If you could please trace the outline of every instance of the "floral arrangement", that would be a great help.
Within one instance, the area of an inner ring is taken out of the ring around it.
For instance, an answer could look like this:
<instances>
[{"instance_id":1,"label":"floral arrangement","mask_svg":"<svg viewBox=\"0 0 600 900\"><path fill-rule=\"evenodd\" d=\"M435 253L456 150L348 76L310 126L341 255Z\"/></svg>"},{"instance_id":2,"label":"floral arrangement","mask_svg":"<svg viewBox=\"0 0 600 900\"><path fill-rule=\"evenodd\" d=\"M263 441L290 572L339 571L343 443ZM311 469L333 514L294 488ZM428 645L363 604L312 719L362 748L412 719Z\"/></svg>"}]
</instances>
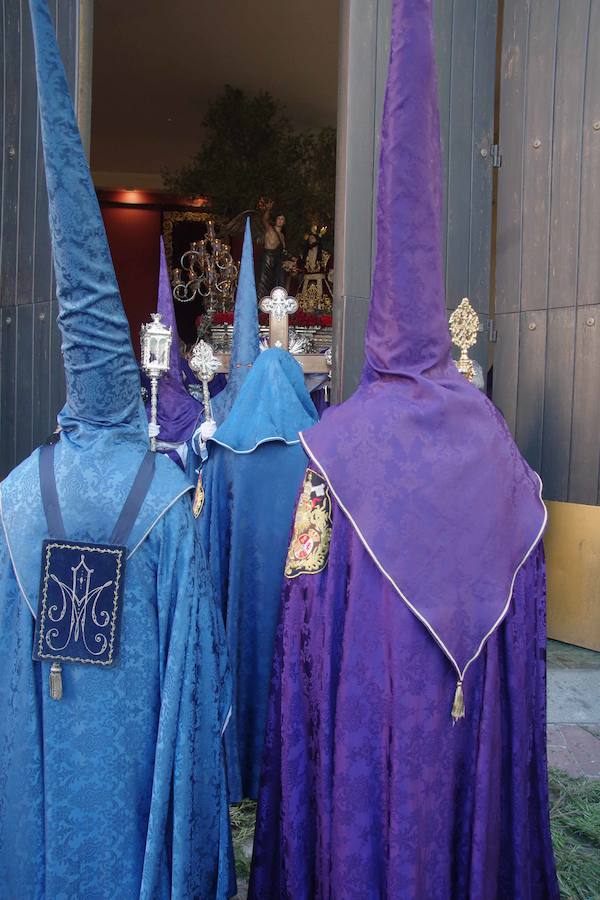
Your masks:
<instances>
[{"instance_id":1,"label":"floral arrangement","mask_svg":"<svg viewBox=\"0 0 600 900\"><path fill-rule=\"evenodd\" d=\"M332 326L332 318L331 314L320 314L313 312L309 312L299 309L294 315L290 316L289 322L291 326L302 327L319 327L324 328ZM212 321L214 325L232 325L234 318L233 312L216 312L213 317ZM264 325L269 325L269 316L264 313L259 313L259 324ZM202 316L198 316L196 320L197 327L202 320Z\"/></svg>"}]
</instances>

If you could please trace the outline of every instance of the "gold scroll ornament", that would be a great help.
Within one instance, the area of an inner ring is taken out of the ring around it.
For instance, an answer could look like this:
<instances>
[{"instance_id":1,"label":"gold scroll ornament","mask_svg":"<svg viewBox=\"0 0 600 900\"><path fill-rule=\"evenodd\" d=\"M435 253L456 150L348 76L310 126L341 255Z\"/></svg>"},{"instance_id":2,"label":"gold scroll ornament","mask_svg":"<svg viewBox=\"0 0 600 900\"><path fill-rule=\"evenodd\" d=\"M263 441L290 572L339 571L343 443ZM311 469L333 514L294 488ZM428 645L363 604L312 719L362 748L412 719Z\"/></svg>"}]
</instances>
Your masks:
<instances>
[{"instance_id":1,"label":"gold scroll ornament","mask_svg":"<svg viewBox=\"0 0 600 900\"><path fill-rule=\"evenodd\" d=\"M476 345L479 328L479 317L469 302L468 298L464 298L450 317L449 322L450 332L453 344L461 350L460 359L455 363L459 371L472 383L475 373L474 365L468 354L469 349Z\"/></svg>"}]
</instances>

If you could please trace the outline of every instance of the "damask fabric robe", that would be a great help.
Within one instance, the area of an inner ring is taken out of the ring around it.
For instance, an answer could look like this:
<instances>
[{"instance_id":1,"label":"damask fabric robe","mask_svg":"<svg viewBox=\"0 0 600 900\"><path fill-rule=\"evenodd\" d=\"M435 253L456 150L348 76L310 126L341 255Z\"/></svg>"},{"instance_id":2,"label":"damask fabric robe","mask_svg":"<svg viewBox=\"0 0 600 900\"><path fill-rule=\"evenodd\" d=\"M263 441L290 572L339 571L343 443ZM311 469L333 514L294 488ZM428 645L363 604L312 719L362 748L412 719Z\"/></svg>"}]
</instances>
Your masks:
<instances>
[{"instance_id":1,"label":"damask fabric robe","mask_svg":"<svg viewBox=\"0 0 600 900\"><path fill-rule=\"evenodd\" d=\"M301 368L286 351L274 349L262 353L251 370L225 423L208 443L210 456L202 472L206 502L199 523L217 595L221 598L234 684L233 714L225 736L229 792L232 803L258 796L274 639L280 610L281 586L293 508L307 460L298 440L298 429L316 420L316 413L305 388Z\"/></svg>"},{"instance_id":2,"label":"damask fabric robe","mask_svg":"<svg viewBox=\"0 0 600 900\"><path fill-rule=\"evenodd\" d=\"M140 393L140 380L95 191L84 154L47 0L29 0L35 51L37 85L67 398L59 417L60 439L49 457L37 450L0 484L0 895L11 900L163 900L196 897L223 900L234 892L222 735L231 704L231 686L223 631L205 561L195 531L190 501L191 483L171 460L148 452L148 427ZM42 546L49 537L66 567L53 570L47 554L41 591ZM104 585L97 582L108 573L100 554L115 552L127 562ZM58 583L63 599L42 609L50 579ZM46 618L69 628L67 642L57 647L58 626L41 631ZM111 617L99 602L101 592L115 584ZM98 660L110 623L111 666ZM83 551L69 587L65 558ZM137 478L151 459L153 476L142 492ZM33 661L35 617L40 619L36 656L45 651L44 662ZM79 652L70 654L72 632ZM125 518L133 529L114 527Z\"/></svg>"},{"instance_id":3,"label":"damask fabric robe","mask_svg":"<svg viewBox=\"0 0 600 900\"><path fill-rule=\"evenodd\" d=\"M473 667L465 686L466 718L452 726L448 709L456 675L436 643L376 567L346 516L332 499L333 519L328 565L320 574L301 574L285 581L281 622L277 638L250 891L253 900L322 900L547 900L558 896L549 828L545 734L545 570L541 543L517 575L510 611Z\"/></svg>"},{"instance_id":4,"label":"damask fabric robe","mask_svg":"<svg viewBox=\"0 0 600 900\"><path fill-rule=\"evenodd\" d=\"M49 698L49 664L31 661L42 543L30 539L31 520L42 516L36 478L37 452L2 484L3 528L0 533L0 894L5 898L78 900L224 898L234 895L222 735L231 703L231 685L222 624L194 526L188 492L170 507L127 561L118 660L112 669L74 664L63 666L64 697L58 702ZM106 499L96 511L92 528L86 527L85 504L96 493L87 467L83 473L81 512L63 503L66 529L83 539L98 538L98 521L112 525L114 501ZM142 538L160 489L155 488L145 503L133 542ZM169 482L176 469L170 461L157 459L157 479ZM108 475L118 498L120 481Z\"/></svg>"}]
</instances>

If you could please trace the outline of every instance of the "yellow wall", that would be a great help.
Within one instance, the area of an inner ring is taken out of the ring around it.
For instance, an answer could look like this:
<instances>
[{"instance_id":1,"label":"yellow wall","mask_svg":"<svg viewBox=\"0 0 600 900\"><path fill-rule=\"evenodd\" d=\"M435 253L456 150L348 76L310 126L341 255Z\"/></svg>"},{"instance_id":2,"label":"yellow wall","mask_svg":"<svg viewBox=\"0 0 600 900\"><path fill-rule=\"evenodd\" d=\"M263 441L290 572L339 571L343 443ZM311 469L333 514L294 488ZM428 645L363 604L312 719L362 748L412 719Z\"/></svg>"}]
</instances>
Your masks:
<instances>
[{"instance_id":1,"label":"yellow wall","mask_svg":"<svg viewBox=\"0 0 600 900\"><path fill-rule=\"evenodd\" d=\"M548 636L561 641L600 651L600 507L560 502L548 502L549 522L545 540L548 575Z\"/></svg>"}]
</instances>

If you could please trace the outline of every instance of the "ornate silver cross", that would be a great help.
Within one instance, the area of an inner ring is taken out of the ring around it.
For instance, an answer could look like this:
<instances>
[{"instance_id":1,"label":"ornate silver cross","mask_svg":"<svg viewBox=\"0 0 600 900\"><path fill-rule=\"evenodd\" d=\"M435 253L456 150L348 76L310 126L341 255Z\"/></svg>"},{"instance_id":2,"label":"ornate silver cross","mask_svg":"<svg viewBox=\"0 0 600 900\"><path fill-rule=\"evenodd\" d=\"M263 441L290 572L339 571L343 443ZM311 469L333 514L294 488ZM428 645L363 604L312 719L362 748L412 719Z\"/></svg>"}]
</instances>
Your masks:
<instances>
[{"instance_id":1,"label":"ornate silver cross","mask_svg":"<svg viewBox=\"0 0 600 900\"><path fill-rule=\"evenodd\" d=\"M289 316L295 313L298 308L298 302L295 297L290 297L284 287L274 287L269 296L261 299L259 307L263 312L269 314L270 346L288 349L288 336Z\"/></svg>"},{"instance_id":2,"label":"ornate silver cross","mask_svg":"<svg viewBox=\"0 0 600 900\"><path fill-rule=\"evenodd\" d=\"M216 374L222 367L221 360L214 354L212 346L205 341L201 340L194 345L189 361L190 367L194 372L202 383L203 389L203 398L205 417L205 421L212 421L212 414L210 402L209 384Z\"/></svg>"}]
</instances>

